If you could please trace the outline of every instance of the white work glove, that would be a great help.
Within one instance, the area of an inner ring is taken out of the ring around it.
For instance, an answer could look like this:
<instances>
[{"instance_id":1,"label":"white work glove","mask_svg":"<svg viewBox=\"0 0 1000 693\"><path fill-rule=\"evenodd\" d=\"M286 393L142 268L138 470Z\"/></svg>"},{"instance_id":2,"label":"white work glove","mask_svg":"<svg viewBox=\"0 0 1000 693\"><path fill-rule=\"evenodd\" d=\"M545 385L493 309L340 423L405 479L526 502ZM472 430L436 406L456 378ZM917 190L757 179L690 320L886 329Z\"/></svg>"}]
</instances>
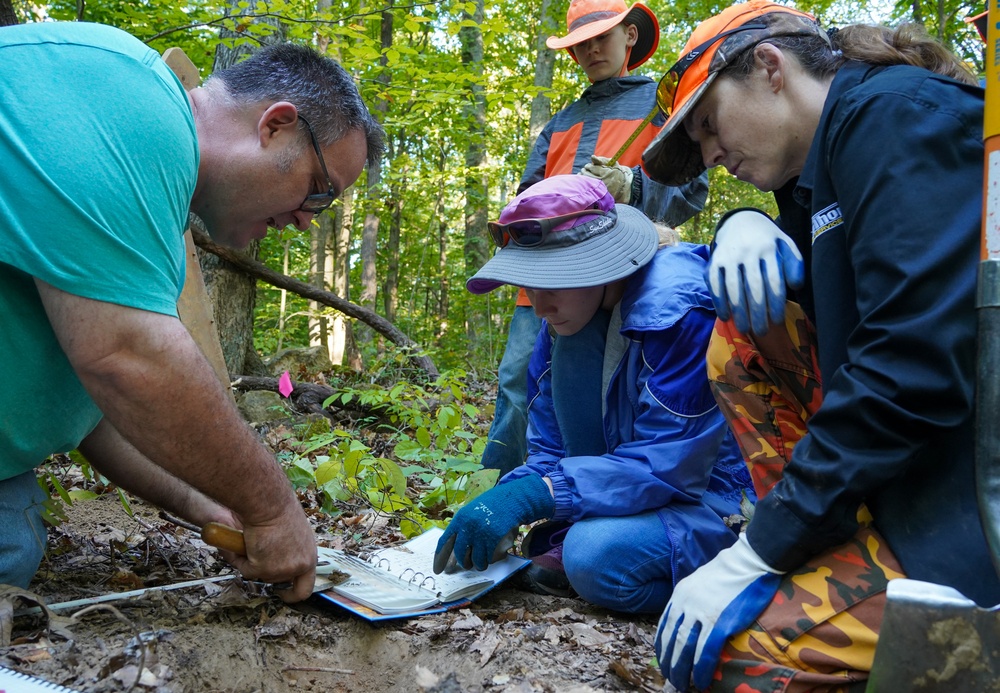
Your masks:
<instances>
[{"instance_id":1,"label":"white work glove","mask_svg":"<svg viewBox=\"0 0 1000 693\"><path fill-rule=\"evenodd\" d=\"M678 691L687 691L692 683L697 690L704 690L710 685L723 647L730 637L747 629L772 600L780 584L783 573L768 566L750 546L744 533L737 542L678 583L658 625L654 646L661 672Z\"/></svg>"},{"instance_id":2,"label":"white work glove","mask_svg":"<svg viewBox=\"0 0 1000 693\"><path fill-rule=\"evenodd\" d=\"M804 280L804 265L801 255L792 240L764 213L752 210L740 210L727 217L716 232L715 247L706 271L706 279L710 289L718 317L725 322L732 317L738 330L743 333L766 334L771 323L783 323L786 297L786 284L794 289L800 287Z\"/></svg>"},{"instance_id":3,"label":"white work glove","mask_svg":"<svg viewBox=\"0 0 1000 693\"><path fill-rule=\"evenodd\" d=\"M631 189L633 178L633 172L631 168L618 164L608 166L611 158L593 155L590 163L586 165L580 170L581 174L601 180L617 203L628 204L631 198Z\"/></svg>"}]
</instances>

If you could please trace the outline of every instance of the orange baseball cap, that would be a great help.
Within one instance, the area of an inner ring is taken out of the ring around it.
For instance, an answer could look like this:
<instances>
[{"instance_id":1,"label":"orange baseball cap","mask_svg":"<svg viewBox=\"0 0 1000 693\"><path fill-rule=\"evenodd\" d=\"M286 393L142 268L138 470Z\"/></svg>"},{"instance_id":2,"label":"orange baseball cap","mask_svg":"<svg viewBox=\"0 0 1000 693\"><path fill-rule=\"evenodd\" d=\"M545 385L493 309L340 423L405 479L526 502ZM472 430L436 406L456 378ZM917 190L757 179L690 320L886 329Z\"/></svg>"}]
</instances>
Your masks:
<instances>
[{"instance_id":1,"label":"orange baseball cap","mask_svg":"<svg viewBox=\"0 0 1000 693\"><path fill-rule=\"evenodd\" d=\"M661 79L657 91L657 103L668 117L667 123L642 153L643 170L654 180L669 185L682 185L700 175L705 169L699 145L692 141L683 126L684 120L722 70L746 50L769 38L780 36L807 35L819 36L829 44L829 38L812 15L768 0L750 0L750 2L734 5L699 25L686 43L679 60Z\"/></svg>"},{"instance_id":2,"label":"orange baseball cap","mask_svg":"<svg viewBox=\"0 0 1000 693\"><path fill-rule=\"evenodd\" d=\"M546 41L546 46L553 50L568 48L605 33L621 23L636 25L638 38L629 55L627 69L632 70L647 61L653 54L658 46L659 38L659 27L657 18L647 6L639 1L628 8L624 0L571 0L567 13L566 25L568 33L564 37L551 36ZM572 51L568 51L575 61L576 58Z\"/></svg>"}]
</instances>

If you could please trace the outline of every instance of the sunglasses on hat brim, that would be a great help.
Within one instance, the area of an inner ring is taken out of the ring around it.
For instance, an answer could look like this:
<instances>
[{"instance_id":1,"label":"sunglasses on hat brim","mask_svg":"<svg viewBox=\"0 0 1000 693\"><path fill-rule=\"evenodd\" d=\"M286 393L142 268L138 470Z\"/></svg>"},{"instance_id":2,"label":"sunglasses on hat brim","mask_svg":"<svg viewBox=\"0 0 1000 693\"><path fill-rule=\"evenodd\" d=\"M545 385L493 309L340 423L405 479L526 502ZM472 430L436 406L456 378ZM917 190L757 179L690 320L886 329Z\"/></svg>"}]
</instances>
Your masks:
<instances>
[{"instance_id":1,"label":"sunglasses on hat brim","mask_svg":"<svg viewBox=\"0 0 1000 693\"><path fill-rule=\"evenodd\" d=\"M570 219L583 216L608 216L608 213L596 207L552 217L516 220L508 223L488 222L488 228L491 238L497 247L504 248L509 241L520 247L536 247L542 245L549 234L555 227Z\"/></svg>"},{"instance_id":2,"label":"sunglasses on hat brim","mask_svg":"<svg viewBox=\"0 0 1000 693\"><path fill-rule=\"evenodd\" d=\"M672 116L678 86L681 79L688 69L704 54L706 50L719 41L732 34L753 29L763 29L767 27L763 22L749 22L738 27L717 34L685 54L665 73L658 84L656 94L656 102L661 111L668 117Z\"/></svg>"}]
</instances>

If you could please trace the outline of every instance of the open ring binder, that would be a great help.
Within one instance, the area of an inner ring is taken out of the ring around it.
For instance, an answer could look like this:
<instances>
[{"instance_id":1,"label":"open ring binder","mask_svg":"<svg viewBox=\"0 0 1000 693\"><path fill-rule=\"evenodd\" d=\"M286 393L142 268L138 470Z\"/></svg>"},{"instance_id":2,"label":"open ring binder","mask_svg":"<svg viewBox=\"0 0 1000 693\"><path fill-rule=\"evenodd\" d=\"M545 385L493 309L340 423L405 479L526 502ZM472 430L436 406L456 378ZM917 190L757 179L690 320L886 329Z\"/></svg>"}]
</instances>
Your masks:
<instances>
[{"instance_id":1,"label":"open ring binder","mask_svg":"<svg viewBox=\"0 0 1000 693\"><path fill-rule=\"evenodd\" d=\"M330 561L332 568L350 576L345 580L333 585L321 595L370 620L438 612L460 602L465 603L481 595L528 563L527 559L511 556L491 565L485 572L470 570L434 575L433 560L441 530L435 527L400 547L380 549L363 559L332 549L322 549L322 559Z\"/></svg>"}]
</instances>

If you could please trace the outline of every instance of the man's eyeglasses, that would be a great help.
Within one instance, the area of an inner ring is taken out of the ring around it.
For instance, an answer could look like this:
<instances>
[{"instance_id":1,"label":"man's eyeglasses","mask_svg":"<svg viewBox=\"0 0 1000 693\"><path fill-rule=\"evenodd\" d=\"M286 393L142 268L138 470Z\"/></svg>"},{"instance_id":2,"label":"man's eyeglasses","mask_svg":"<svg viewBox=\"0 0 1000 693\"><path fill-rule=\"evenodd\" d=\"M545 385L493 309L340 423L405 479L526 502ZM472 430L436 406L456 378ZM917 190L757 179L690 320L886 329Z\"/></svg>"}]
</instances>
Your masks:
<instances>
[{"instance_id":1,"label":"man's eyeglasses","mask_svg":"<svg viewBox=\"0 0 1000 693\"><path fill-rule=\"evenodd\" d=\"M746 30L767 28L762 22L749 22L738 27L720 33L699 45L681 57L664 75L658 84L656 92L656 102L661 111L669 118L672 114L677 88L681 79L685 73L709 47L729 35Z\"/></svg>"},{"instance_id":2,"label":"man's eyeglasses","mask_svg":"<svg viewBox=\"0 0 1000 693\"><path fill-rule=\"evenodd\" d=\"M329 208L333 203L336 197L318 141L311 126L307 120L299 112L298 117L306 126L313 146L320 163L322 170L327 182L328 188L326 192L311 194L307 195L299 209L310 214L316 215Z\"/></svg>"},{"instance_id":3,"label":"man's eyeglasses","mask_svg":"<svg viewBox=\"0 0 1000 693\"><path fill-rule=\"evenodd\" d=\"M535 247L541 245L554 227L570 219L583 216L608 216L608 213L596 208L591 208L549 218L527 219L514 221L509 223L489 222L488 227L491 238L497 247L503 248L508 240L521 247Z\"/></svg>"}]
</instances>

